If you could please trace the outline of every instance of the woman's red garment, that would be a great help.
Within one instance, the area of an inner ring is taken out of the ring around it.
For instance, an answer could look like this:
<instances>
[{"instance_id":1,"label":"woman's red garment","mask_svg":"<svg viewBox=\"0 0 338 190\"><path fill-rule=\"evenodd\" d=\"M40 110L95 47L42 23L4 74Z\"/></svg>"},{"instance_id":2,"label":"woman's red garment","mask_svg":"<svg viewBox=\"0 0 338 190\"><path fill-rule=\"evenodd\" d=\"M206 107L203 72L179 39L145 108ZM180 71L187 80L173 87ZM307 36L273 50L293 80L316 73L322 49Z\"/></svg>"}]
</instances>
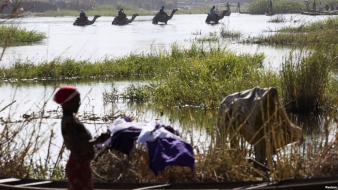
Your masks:
<instances>
[{"instance_id":1,"label":"woman's red garment","mask_svg":"<svg viewBox=\"0 0 338 190\"><path fill-rule=\"evenodd\" d=\"M83 153L81 152L71 152L69 159L66 166L66 175L68 179L69 183L69 189L72 190L92 190L93 188L91 169L90 161L94 158L94 154L90 152Z\"/></svg>"}]
</instances>

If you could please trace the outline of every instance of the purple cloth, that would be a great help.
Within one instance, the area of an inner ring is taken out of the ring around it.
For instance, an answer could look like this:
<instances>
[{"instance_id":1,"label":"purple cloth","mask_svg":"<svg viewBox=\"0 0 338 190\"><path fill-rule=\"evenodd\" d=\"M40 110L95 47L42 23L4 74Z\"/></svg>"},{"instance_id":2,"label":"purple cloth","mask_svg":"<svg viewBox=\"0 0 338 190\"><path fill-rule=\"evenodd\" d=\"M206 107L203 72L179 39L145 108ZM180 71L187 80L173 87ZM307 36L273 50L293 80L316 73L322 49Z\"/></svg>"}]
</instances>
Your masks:
<instances>
[{"instance_id":1,"label":"purple cloth","mask_svg":"<svg viewBox=\"0 0 338 190\"><path fill-rule=\"evenodd\" d=\"M190 167L193 171L195 164L195 159L193 153L193 149L191 145L181 140L170 138L165 139L163 138L158 138L152 142L146 142L148 150L148 154L150 162L149 165L150 169L154 172L155 175L158 175L158 172L164 170L166 166L176 165L179 166L185 166Z\"/></svg>"},{"instance_id":2,"label":"purple cloth","mask_svg":"<svg viewBox=\"0 0 338 190\"><path fill-rule=\"evenodd\" d=\"M136 129L132 127L131 127L124 129L115 133L114 134L111 138L110 149L118 150L119 151L125 154L129 157L130 157L130 153L133 148L134 144L134 142L138 137L141 131L141 129Z\"/></svg>"}]
</instances>

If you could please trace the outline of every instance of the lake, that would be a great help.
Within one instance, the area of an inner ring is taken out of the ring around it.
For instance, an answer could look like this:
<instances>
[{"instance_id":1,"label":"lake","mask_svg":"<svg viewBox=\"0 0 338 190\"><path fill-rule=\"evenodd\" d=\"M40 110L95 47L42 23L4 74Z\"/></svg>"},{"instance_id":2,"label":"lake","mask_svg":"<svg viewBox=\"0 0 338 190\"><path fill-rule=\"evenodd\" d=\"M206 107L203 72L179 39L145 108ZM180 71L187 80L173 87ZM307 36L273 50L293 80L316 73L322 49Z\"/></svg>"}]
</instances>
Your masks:
<instances>
[{"instance_id":1,"label":"lake","mask_svg":"<svg viewBox=\"0 0 338 190\"><path fill-rule=\"evenodd\" d=\"M25 61L28 60L37 64L47 60L48 61L52 60L59 56L72 58L80 60L85 60L98 61L106 57L111 58L119 57L128 55L132 53L147 53L160 51L169 49L172 44L176 42L183 47L188 47L194 39L209 35L211 33L219 33L222 28L230 31L241 32L244 38L253 37L260 35L266 35L283 26L296 26L329 17L329 16L314 17L312 16L292 14L288 15L281 15L285 18L286 22L282 23L274 23L268 22L272 17L261 15L253 15L234 13L231 16L223 18L218 25L209 25L205 23L206 14L186 15L176 15L169 21L167 25L153 25L152 20L153 16L138 16L131 24L123 26L110 25L114 17L99 17L93 25L82 27L72 26L75 17L36 17L18 19L10 22L10 24L45 33L49 37L41 42L28 45L17 46L8 48L1 63L2 65L11 64L19 60ZM274 68L279 66L284 56L288 53L290 49L286 47L276 47L260 45L245 45L237 43L238 40L227 40L224 44L231 50L240 53L264 53L267 57L264 63Z\"/></svg>"},{"instance_id":2,"label":"lake","mask_svg":"<svg viewBox=\"0 0 338 190\"><path fill-rule=\"evenodd\" d=\"M98 61L106 57L115 58L127 56L133 53L151 53L170 49L173 43L179 44L182 48L189 47L192 41L212 33L220 33L222 28L236 32L241 32L244 38L270 34L277 29L284 26L295 26L330 17L326 16L316 17L296 14L282 15L287 21L283 23L275 23L267 22L272 18L264 15L253 15L233 13L228 17L223 18L218 25L209 25L205 23L206 14L190 15L176 15L165 25L152 25L152 16L138 16L131 24L124 26L110 25L114 17L101 17L92 25L84 27L72 26L76 17L40 17L24 18L10 21L10 24L46 33L48 38L42 42L12 47L7 48L0 65L10 65L18 61L28 61L39 64L45 61L50 61L58 57L71 58L82 60ZM210 112L208 116L203 116L202 110L188 109L166 111L162 117L158 115L163 109L140 106L134 103L119 102L107 104L103 103L103 92L108 92L115 88L120 92L130 85L144 84L144 81L116 81L112 80L78 80L38 82L0 83L2 94L0 98L0 109L14 101L13 105L0 113L0 117L6 118L11 117L12 121L23 120L23 114L30 114L39 112L43 106L46 111L56 110L58 106L52 99L55 84L66 85L75 85L81 93L83 101L78 114L96 114L100 116L120 112L126 112L132 115L137 115L139 120L148 122L156 119L188 133L192 130L202 127L197 118L204 119L212 126L216 124L217 117L216 112ZM279 68L284 57L290 52L291 48L252 44L248 45L238 43L238 39L231 39L222 42L229 50L239 53L264 53L266 57L264 66L275 70ZM57 135L55 146L60 147L62 140L59 128L61 120L49 119L43 119L44 131L54 130ZM192 138L197 143L205 144L208 140L205 130L197 130ZM88 124L90 130L93 134L103 131L109 123L99 122ZM196 120L194 123L188 115L188 110ZM332 129L330 136L333 137L336 129ZM322 116L316 116L315 120L322 120ZM304 123L299 117L298 124ZM311 122L303 125L312 125Z\"/></svg>"}]
</instances>

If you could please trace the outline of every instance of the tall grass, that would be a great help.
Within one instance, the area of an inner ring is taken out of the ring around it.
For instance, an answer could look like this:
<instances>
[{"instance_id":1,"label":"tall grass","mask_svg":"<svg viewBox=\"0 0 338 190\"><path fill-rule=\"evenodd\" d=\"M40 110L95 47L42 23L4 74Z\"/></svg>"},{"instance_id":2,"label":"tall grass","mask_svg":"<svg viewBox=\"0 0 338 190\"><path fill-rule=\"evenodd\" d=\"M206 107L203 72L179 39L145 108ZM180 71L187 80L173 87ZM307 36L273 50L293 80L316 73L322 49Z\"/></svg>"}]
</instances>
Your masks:
<instances>
[{"instance_id":1,"label":"tall grass","mask_svg":"<svg viewBox=\"0 0 338 190\"><path fill-rule=\"evenodd\" d=\"M156 177L149 168L149 161L146 148L139 145L135 146L129 159L120 153L112 150L104 152L92 163L95 181L106 181L136 183L141 182L211 182L276 180L285 179L293 177L298 178L321 177L335 175L334 170L329 169L338 167L335 160L337 154L328 154L336 149L337 140L320 142L316 147L305 147L305 151L312 152L311 157L307 158L307 153L301 151L304 147L298 144L285 148L278 149L276 153L267 148L267 154L274 158L274 164L270 165L270 172L256 167L245 159L245 157L252 157L254 150L244 141L240 141L237 148L230 147L227 143L215 146L215 141L217 133L216 121L218 117L214 110L207 110L198 115L194 114L195 110L189 108L184 111L178 109L169 115L173 122L178 121L182 127L182 138L193 146L196 160L196 166L194 171L184 167L169 166ZM59 127L54 120L38 118L17 123L1 122L2 127L0 137L0 175L9 177L60 180L65 180L64 163L68 157L68 151L61 147L54 144L55 138L60 134L56 132ZM262 136L268 147L270 135L278 135L277 143L282 143L284 136L277 130ZM267 117L267 121L262 123L265 127L269 125L269 129L274 129L284 125L282 121L268 122L271 118ZM203 131L208 128L207 136L196 136L196 129ZM141 116L130 116L135 121L140 121ZM235 138L239 134L233 133L228 138ZM51 100L46 96L46 100L43 104ZM165 115L170 111L165 109ZM57 154L51 154L53 149ZM105 128L106 124L100 127ZM16 106L6 108L11 109ZM41 154L42 150L46 154ZM153 107L154 111L158 109Z\"/></svg>"},{"instance_id":2,"label":"tall grass","mask_svg":"<svg viewBox=\"0 0 338 190\"><path fill-rule=\"evenodd\" d=\"M4 17L4 10L8 8L13 10L12 11L11 13L7 13L5 20L1 21L0 36L0 44L2 48L2 51L0 56L0 60L1 60L7 48L12 45L15 45L23 43L40 41L46 38L46 34L35 31L28 31L25 29L13 26L9 26L7 25L7 21L13 18L17 18L19 14L20 14L24 11L18 8L21 6L21 1L17 1L13 2L9 1L4 1L0 6L0 12Z\"/></svg>"},{"instance_id":3,"label":"tall grass","mask_svg":"<svg viewBox=\"0 0 338 190\"><path fill-rule=\"evenodd\" d=\"M266 36L262 35L254 39L247 39L246 42L260 43L267 44L290 44L298 46L298 47L303 45L312 46L315 44L337 44L338 40L336 36L336 32L338 28L338 18L329 18L325 20L319 21L309 24L305 22L300 23L298 27L284 27L277 31L279 32Z\"/></svg>"},{"instance_id":4,"label":"tall grass","mask_svg":"<svg viewBox=\"0 0 338 190\"><path fill-rule=\"evenodd\" d=\"M267 85L261 80L260 83L257 79L266 75L266 77L273 74L268 72L264 73L257 71L264 57L262 54L251 55L247 54L243 54L238 56L231 52L225 51L219 47L212 48L210 52L206 52L202 49L194 47L196 49L184 50L177 48L172 49L173 53L177 58L172 62L172 66L168 69L166 73L161 73L155 77L154 85L154 89L151 96L153 101L161 105L173 106L176 105L189 105L205 107L215 107L225 95L235 91L246 89L260 84ZM188 56L191 52L195 56ZM273 79L270 84L273 85Z\"/></svg>"},{"instance_id":5,"label":"tall grass","mask_svg":"<svg viewBox=\"0 0 338 190\"><path fill-rule=\"evenodd\" d=\"M33 30L30 31L26 29L14 26L8 26L2 25L0 28L0 44L4 44L11 45L26 43L35 42L43 41L42 40L47 38L45 34L45 33L40 32Z\"/></svg>"},{"instance_id":6,"label":"tall grass","mask_svg":"<svg viewBox=\"0 0 338 190\"><path fill-rule=\"evenodd\" d=\"M336 75L337 51L336 43L338 39L335 34L337 29L337 25L338 19L334 18L328 18L328 19L310 24L301 23L300 26L294 28L290 27L284 27L275 34L264 37L260 37L255 43L282 44L292 44L297 53L293 52L286 58L282 64L281 79L282 91L285 105L288 110L294 112L298 112L310 113L329 109L329 105L325 103L328 99L332 100L332 95L335 91L331 86L336 84L335 80L332 76Z\"/></svg>"},{"instance_id":7,"label":"tall grass","mask_svg":"<svg viewBox=\"0 0 338 190\"><path fill-rule=\"evenodd\" d=\"M274 0L273 3L273 12L276 14L294 13L298 13L301 9L301 8L305 9L305 4L302 2L295 1L289 0ZM268 6L269 4L269 0L250 0L249 3L248 10L250 14L265 14Z\"/></svg>"},{"instance_id":8,"label":"tall grass","mask_svg":"<svg viewBox=\"0 0 338 190\"><path fill-rule=\"evenodd\" d=\"M22 178L49 179L56 180L65 179L64 168L61 164L64 151L64 147L57 147L59 146L53 143L57 135L55 131L59 131L54 128L55 124L56 123L50 122L42 117L43 115L46 103L50 100L50 97L44 96L45 100L41 102L36 102L43 105L37 109L31 108L37 113L43 113L35 118L37 119L26 119L15 122L12 116L17 110L18 107L11 104L0 111L1 116L0 127L0 176L8 176ZM58 153L56 156L51 149L56 149ZM7 117L2 113L8 113Z\"/></svg>"},{"instance_id":9,"label":"tall grass","mask_svg":"<svg viewBox=\"0 0 338 190\"><path fill-rule=\"evenodd\" d=\"M237 39L241 37L242 36L244 35L239 31L235 31L227 29L226 30L223 26L223 28L221 28L220 35L224 38Z\"/></svg>"},{"instance_id":10,"label":"tall grass","mask_svg":"<svg viewBox=\"0 0 338 190\"><path fill-rule=\"evenodd\" d=\"M288 110L294 112L301 112L305 113L318 112L319 110L323 110L324 99L326 87L328 84L329 79L333 61L334 61L332 56L324 52L320 51L311 52L301 51L298 56L291 53L287 59L282 63L281 78L282 76L282 91L285 105ZM303 54L308 54L305 58Z\"/></svg>"}]
</instances>

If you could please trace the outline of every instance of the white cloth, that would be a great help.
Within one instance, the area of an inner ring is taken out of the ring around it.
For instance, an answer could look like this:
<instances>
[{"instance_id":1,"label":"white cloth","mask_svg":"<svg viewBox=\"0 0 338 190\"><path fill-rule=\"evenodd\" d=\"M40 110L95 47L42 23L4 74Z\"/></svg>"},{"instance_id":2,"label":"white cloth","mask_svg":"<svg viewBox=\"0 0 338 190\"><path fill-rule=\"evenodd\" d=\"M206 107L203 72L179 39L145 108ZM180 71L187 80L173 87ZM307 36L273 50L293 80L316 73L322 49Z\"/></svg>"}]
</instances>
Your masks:
<instances>
[{"instance_id":1,"label":"white cloth","mask_svg":"<svg viewBox=\"0 0 338 190\"><path fill-rule=\"evenodd\" d=\"M132 127L138 129L142 129L145 125L146 127L147 123L139 122L128 122L123 118L117 118L117 119L113 121L113 122L110 126L108 130L110 131L112 137L116 132L126 129ZM108 146L110 144L111 140L111 138L110 138L102 144Z\"/></svg>"},{"instance_id":2,"label":"white cloth","mask_svg":"<svg viewBox=\"0 0 338 190\"><path fill-rule=\"evenodd\" d=\"M181 138L176 135L173 134L162 127L161 127L153 132L152 132L155 128L157 123L153 122L151 122L144 126L143 126L142 130L136 142L144 144L147 141L153 142L156 138L172 138L182 140Z\"/></svg>"}]
</instances>

